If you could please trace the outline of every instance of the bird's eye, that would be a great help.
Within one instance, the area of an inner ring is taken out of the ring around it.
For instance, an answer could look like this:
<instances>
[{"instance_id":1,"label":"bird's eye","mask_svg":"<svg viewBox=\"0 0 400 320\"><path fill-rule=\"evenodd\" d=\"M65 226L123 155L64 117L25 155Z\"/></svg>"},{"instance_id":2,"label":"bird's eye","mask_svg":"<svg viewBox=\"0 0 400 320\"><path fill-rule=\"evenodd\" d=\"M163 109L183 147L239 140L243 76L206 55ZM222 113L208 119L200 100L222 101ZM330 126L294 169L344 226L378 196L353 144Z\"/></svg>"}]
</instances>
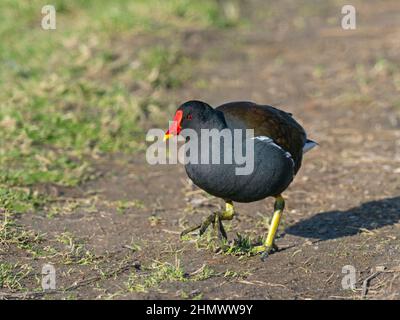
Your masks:
<instances>
[{"instance_id":1,"label":"bird's eye","mask_svg":"<svg viewBox=\"0 0 400 320\"><path fill-rule=\"evenodd\" d=\"M187 115L186 119L188 120L192 120L192 115L190 114L188 115Z\"/></svg>"}]
</instances>

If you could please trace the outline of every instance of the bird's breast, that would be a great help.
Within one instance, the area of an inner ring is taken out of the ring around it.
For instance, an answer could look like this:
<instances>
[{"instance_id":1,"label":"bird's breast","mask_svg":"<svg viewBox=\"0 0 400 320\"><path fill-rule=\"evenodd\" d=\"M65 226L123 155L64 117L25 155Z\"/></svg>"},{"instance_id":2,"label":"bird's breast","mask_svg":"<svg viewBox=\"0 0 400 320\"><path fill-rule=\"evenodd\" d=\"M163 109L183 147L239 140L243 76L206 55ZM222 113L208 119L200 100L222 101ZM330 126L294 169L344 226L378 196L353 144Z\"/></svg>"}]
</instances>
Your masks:
<instances>
[{"instance_id":1,"label":"bird's breast","mask_svg":"<svg viewBox=\"0 0 400 320\"><path fill-rule=\"evenodd\" d=\"M212 142L206 150L199 146L198 151L199 160L210 160L197 163L188 162L185 166L186 171L190 179L199 187L214 196L238 202L250 202L260 200L269 196L277 195L285 190L293 179L294 173L294 164L291 155L284 150L267 137L257 137L243 140L240 145L234 143L227 145L225 141L220 141L217 146ZM215 159L219 159L219 163L216 163ZM203 155L207 153L208 158Z\"/></svg>"}]
</instances>

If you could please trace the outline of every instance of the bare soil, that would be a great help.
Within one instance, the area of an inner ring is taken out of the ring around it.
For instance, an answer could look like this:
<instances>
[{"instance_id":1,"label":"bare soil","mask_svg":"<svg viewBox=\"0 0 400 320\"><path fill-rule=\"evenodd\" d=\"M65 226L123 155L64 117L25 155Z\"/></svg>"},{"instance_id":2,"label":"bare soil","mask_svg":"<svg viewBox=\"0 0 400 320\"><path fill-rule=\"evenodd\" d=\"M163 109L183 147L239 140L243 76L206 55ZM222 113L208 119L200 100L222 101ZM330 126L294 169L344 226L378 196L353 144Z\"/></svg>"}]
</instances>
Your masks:
<instances>
[{"instance_id":1,"label":"bare soil","mask_svg":"<svg viewBox=\"0 0 400 320\"><path fill-rule=\"evenodd\" d=\"M46 211L17 217L17 222L44 235L43 246L63 246L55 240L61 233L69 232L95 255L95 263L67 265L56 259L33 259L20 251L9 250L3 257L10 261L28 261L38 271L45 262L53 262L57 271L57 286L61 291L43 295L29 294L25 297L57 298L170 299L194 298L211 299L398 299L400 295L400 145L399 95L400 87L400 3L396 1L354 1L357 12L357 30L343 30L340 25L342 3L338 1L321 2L311 1L280 1L275 4L260 4L246 15L253 25L236 30L198 32L194 30L176 36L186 52L196 62L194 77L181 88L169 93L177 101L201 99L215 106L226 101L247 100L274 105L292 113L306 129L310 138L321 144L305 156L303 165L294 182L284 194L287 205L277 244L282 249L262 262L258 256L238 256L222 254L196 245L195 241L180 241L179 234L185 227L199 222L224 203L220 200L210 198L189 183L182 165L147 165L144 154L99 159L96 166L100 177L77 188L46 186L65 201L80 202L77 207L48 219ZM192 281L163 281L143 291L126 289L128 278L134 272L139 277L151 276L150 266L155 262L177 264L190 276L205 265L214 271L214 275L204 280ZM228 227L230 240L238 233L254 237L267 233L264 222L272 213L273 198L249 204L237 204L238 217ZM356 274L356 289L342 289L342 268L347 265L355 266ZM112 203L136 200L138 204L120 210ZM362 290L364 280L377 271L381 271ZM35 288L36 282L33 278L25 283L26 288Z\"/></svg>"}]
</instances>

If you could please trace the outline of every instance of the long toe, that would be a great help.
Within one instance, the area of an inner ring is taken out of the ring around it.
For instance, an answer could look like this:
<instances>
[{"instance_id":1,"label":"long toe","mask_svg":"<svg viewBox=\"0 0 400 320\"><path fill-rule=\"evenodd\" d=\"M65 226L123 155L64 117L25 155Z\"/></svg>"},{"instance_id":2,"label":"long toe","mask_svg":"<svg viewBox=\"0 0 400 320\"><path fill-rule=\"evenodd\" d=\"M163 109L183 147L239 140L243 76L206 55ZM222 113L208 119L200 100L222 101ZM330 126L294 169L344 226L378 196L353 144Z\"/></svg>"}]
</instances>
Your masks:
<instances>
[{"instance_id":1,"label":"long toe","mask_svg":"<svg viewBox=\"0 0 400 320\"><path fill-rule=\"evenodd\" d=\"M221 220L219 220L219 238L222 239L227 240L227 233L226 233L225 229Z\"/></svg>"},{"instance_id":2,"label":"long toe","mask_svg":"<svg viewBox=\"0 0 400 320\"><path fill-rule=\"evenodd\" d=\"M211 224L214 222L216 214L214 213L213 213L202 223L199 232L199 236L202 236L210 225Z\"/></svg>"},{"instance_id":3,"label":"long toe","mask_svg":"<svg viewBox=\"0 0 400 320\"><path fill-rule=\"evenodd\" d=\"M223 225L221 217L221 213L217 212L216 214L215 212L215 217L213 222L214 228L214 236L217 240L222 242L222 241L227 239L227 235Z\"/></svg>"},{"instance_id":4,"label":"long toe","mask_svg":"<svg viewBox=\"0 0 400 320\"><path fill-rule=\"evenodd\" d=\"M200 228L201 228L202 225L200 223L199 225L193 226L188 228L184 230L180 233L180 238L181 238L190 233Z\"/></svg>"}]
</instances>

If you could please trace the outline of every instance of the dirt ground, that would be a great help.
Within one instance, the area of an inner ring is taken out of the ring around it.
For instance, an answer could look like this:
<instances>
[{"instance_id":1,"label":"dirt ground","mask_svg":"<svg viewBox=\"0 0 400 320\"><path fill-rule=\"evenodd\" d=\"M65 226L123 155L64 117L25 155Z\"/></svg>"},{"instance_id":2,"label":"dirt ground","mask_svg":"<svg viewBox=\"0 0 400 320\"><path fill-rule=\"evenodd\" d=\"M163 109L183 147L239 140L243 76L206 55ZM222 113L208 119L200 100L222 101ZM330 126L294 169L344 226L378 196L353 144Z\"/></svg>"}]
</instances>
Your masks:
<instances>
[{"instance_id":1,"label":"dirt ground","mask_svg":"<svg viewBox=\"0 0 400 320\"><path fill-rule=\"evenodd\" d=\"M0 295L6 298L137 299L399 299L400 295L400 99L400 2L393 1L354 1L357 12L357 30L343 30L340 26L342 1L332 1L317 5L312 1L280 1L273 4L260 4L242 13L255 24L236 30L200 32L192 30L176 35L186 53L197 64L194 78L169 94L179 101L201 99L215 106L227 101L250 100L273 105L292 113L306 129L310 138L321 144L305 156L301 170L285 194L286 208L277 243L281 250L262 262L258 256L238 256L215 252L196 241L196 236L182 242L178 235L185 227L199 222L224 203L220 200L211 198L189 183L182 165L148 165L144 154L100 158L96 164L98 178L76 188L42 187L64 199L63 211L50 219L46 211L18 216L16 222L44 235L40 248L69 246L71 255L34 258L12 248L1 255L9 261L29 261L38 276L24 279L24 288L36 288L41 266L45 263L52 263L56 267L57 291L50 293L27 292L15 294L8 290L0 290ZM268 199L250 204L237 204L238 217L228 225L229 240L237 237L236 233L253 237L265 235L268 219L272 213L273 199ZM355 289L342 289L343 266L354 266L356 273ZM72 253L79 246L79 264Z\"/></svg>"}]
</instances>

